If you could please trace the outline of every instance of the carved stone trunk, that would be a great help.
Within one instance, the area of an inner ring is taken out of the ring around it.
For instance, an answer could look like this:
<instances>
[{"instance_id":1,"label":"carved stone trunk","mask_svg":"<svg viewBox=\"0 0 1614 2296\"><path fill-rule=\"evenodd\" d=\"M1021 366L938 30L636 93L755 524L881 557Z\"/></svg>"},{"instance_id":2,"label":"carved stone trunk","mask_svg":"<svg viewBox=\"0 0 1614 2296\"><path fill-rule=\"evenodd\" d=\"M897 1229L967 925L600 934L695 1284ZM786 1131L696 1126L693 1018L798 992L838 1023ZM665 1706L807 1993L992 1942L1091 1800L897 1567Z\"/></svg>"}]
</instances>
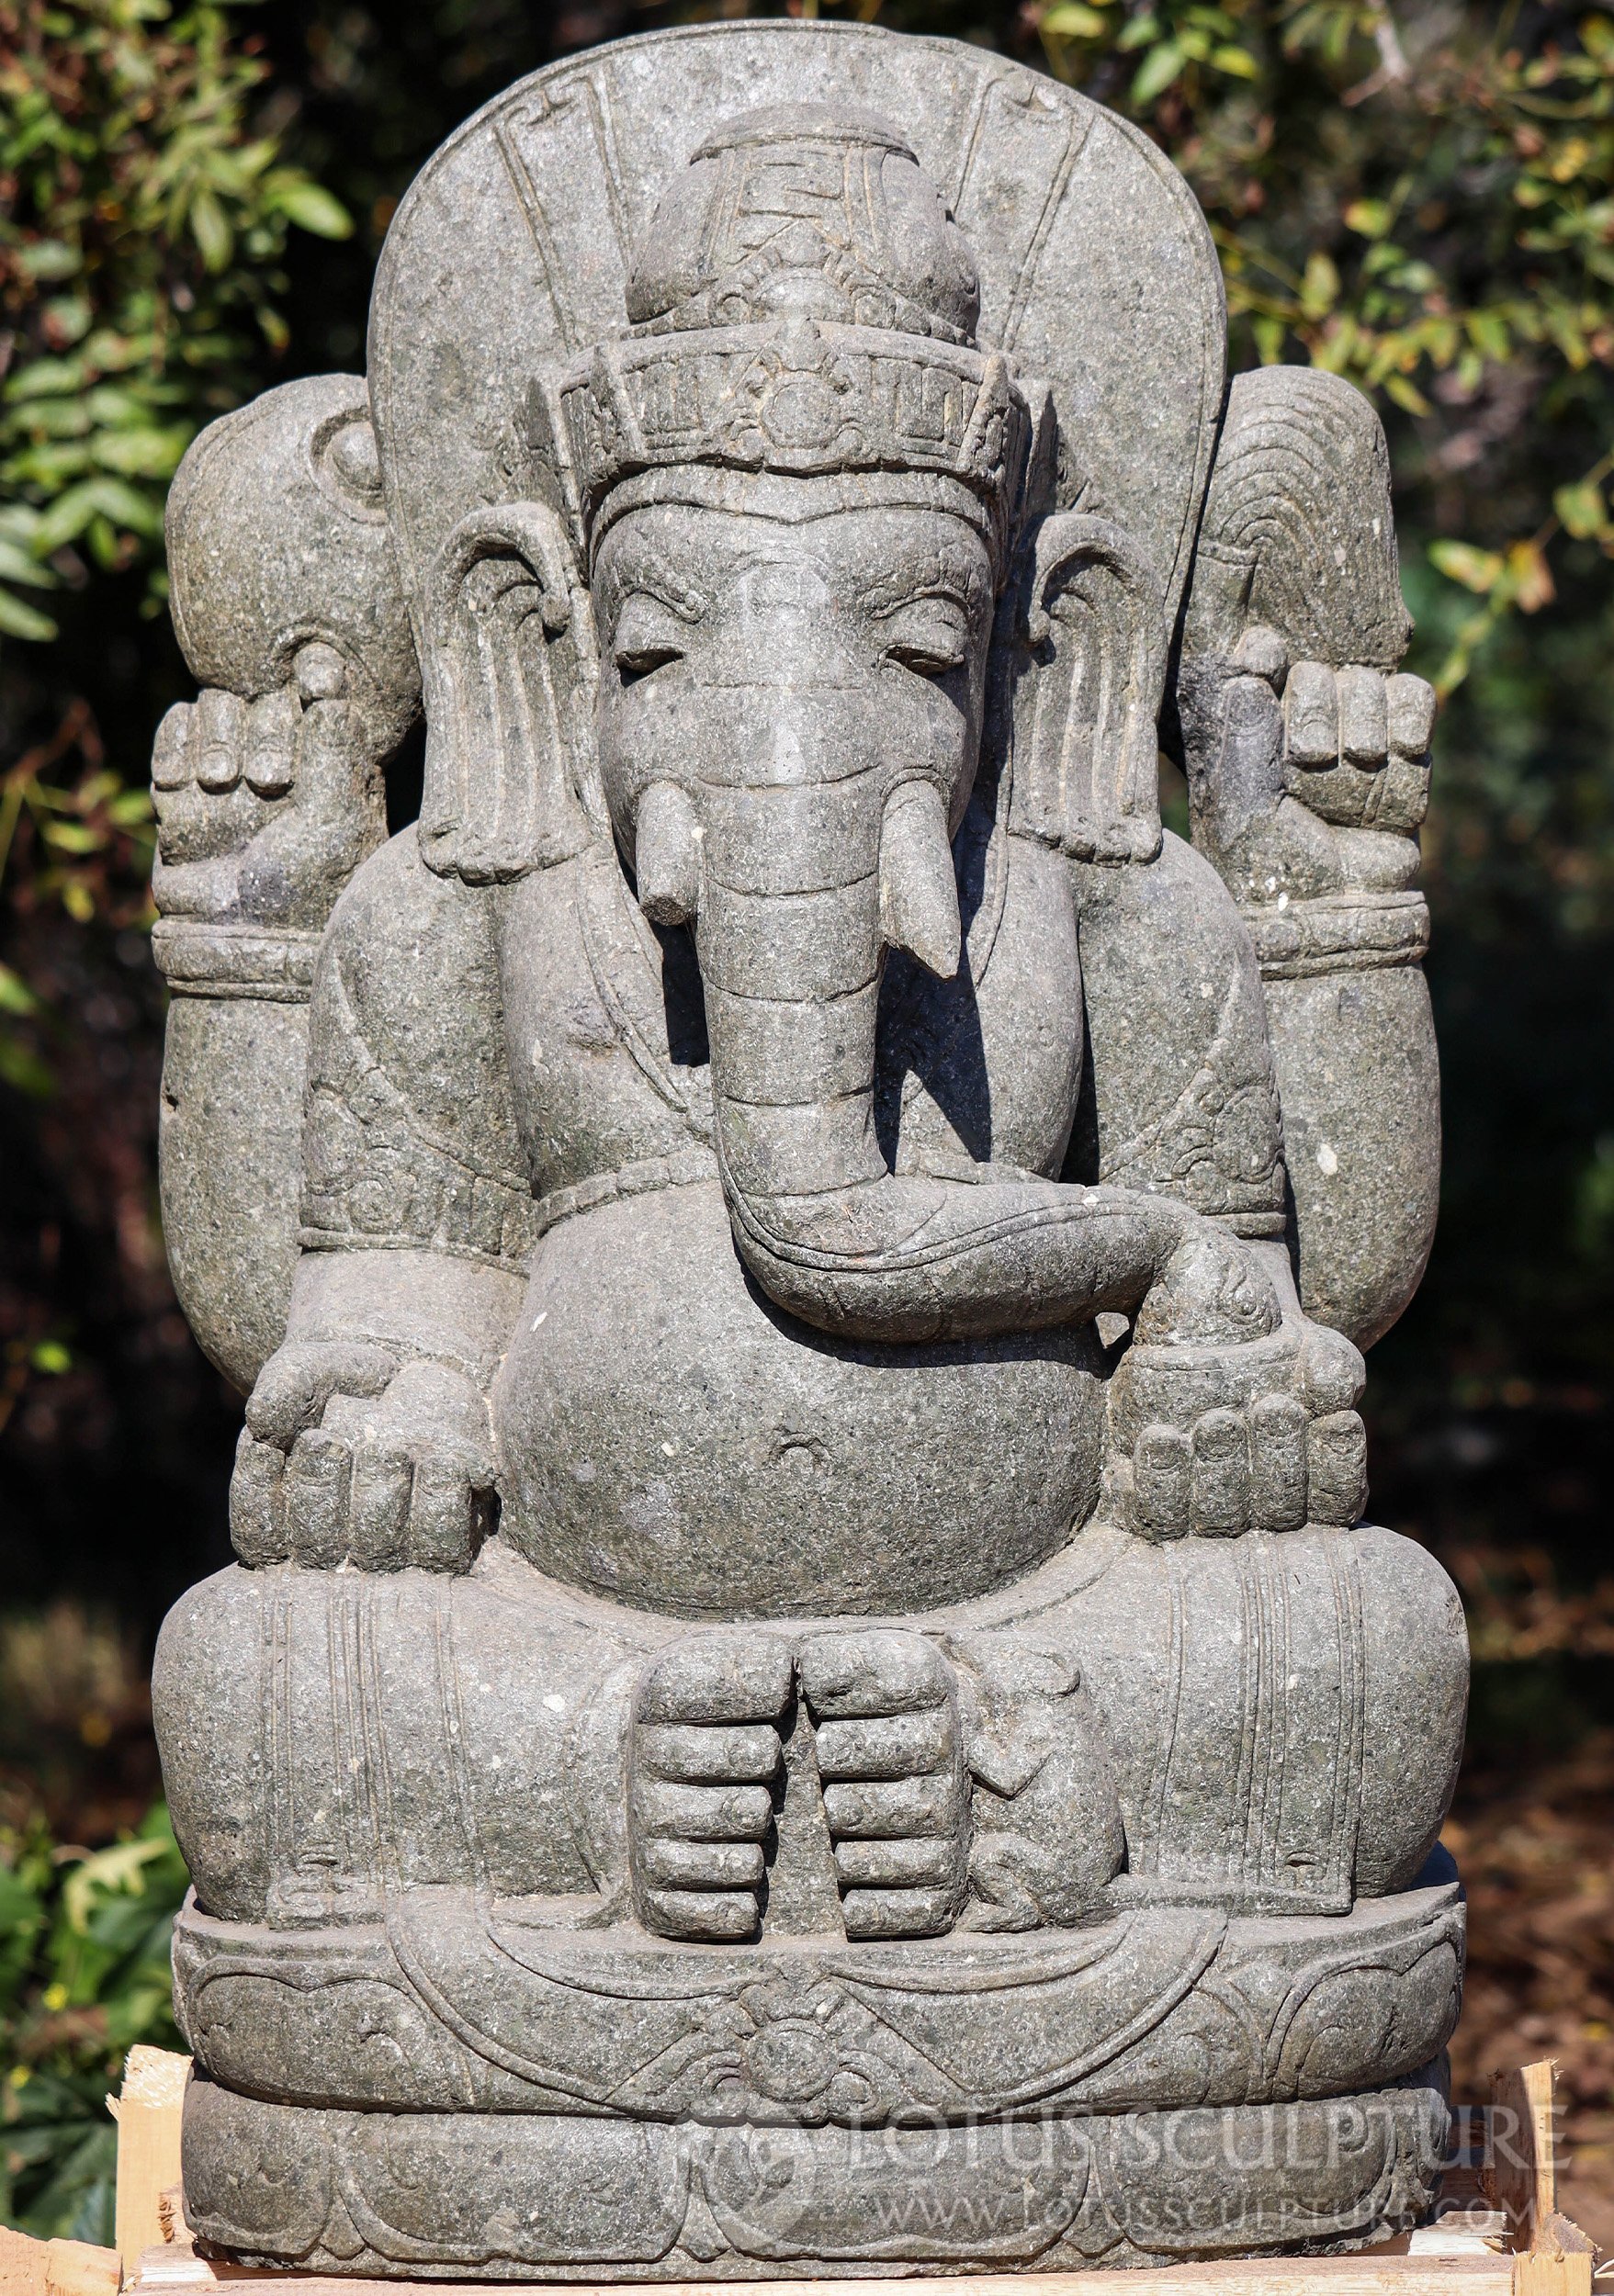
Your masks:
<instances>
[{"instance_id":1,"label":"carved stone trunk","mask_svg":"<svg viewBox=\"0 0 1614 2296\"><path fill-rule=\"evenodd\" d=\"M1439 1837L1461 1744L1468 1657L1455 1592L1422 1549L1366 1522L1361 1357L1416 1289L1433 1229L1439 1119L1416 871L1433 696L1397 668L1405 643L1383 436L1368 403L1331 376L1275 368L1225 383L1221 285L1203 219L1165 156L1101 107L984 51L856 27L753 21L629 39L525 80L449 139L397 212L375 287L368 375L291 384L208 431L180 469L170 510L175 619L202 691L157 736L159 955L171 986L162 1176L174 1272L198 1337L249 1398L231 1499L237 1563L176 1605L159 1647L154 1702L173 1813L197 1885L175 1935L175 2001L198 2065L185 2120L186 2213L209 2246L258 2265L423 2278L605 2281L1031 2268L1360 2245L1419 2219L1439 2181L1463 1912ZM421 821L385 841L383 769L423 705L428 760ZM1160 740L1181 745L1193 843L1161 830Z\"/></svg>"}]
</instances>

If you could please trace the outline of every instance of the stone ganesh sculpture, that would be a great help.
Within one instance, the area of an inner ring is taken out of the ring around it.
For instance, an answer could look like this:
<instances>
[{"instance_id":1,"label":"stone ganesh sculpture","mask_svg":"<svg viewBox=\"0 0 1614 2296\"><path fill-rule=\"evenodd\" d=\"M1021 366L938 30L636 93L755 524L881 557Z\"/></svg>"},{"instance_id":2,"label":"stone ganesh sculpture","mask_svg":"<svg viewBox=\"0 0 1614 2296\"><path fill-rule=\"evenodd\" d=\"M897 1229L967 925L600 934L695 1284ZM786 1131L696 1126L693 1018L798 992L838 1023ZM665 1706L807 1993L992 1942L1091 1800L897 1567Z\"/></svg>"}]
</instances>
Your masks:
<instances>
[{"instance_id":1,"label":"stone ganesh sculpture","mask_svg":"<svg viewBox=\"0 0 1614 2296\"><path fill-rule=\"evenodd\" d=\"M651 36L536 74L449 141L398 213L377 282L368 377L292 383L212 426L186 458L171 510L175 618L202 692L157 737L159 956L171 987L164 1191L175 1280L201 1341L249 1398L230 1503L238 1564L182 1600L164 1630L154 1694L174 1816L197 1885L175 1940L176 1998L198 2062L185 2126L187 2212L204 2239L254 2261L424 2277L635 2279L1064 2263L1359 2244L1419 2216L1438 2177L1462 1935L1455 1881L1435 1848L1461 1742L1467 1654L1453 1591L1426 1553L1363 1522L1362 1358L1416 1287L1434 1220L1437 1097L1416 874L1433 697L1407 676L1383 437L1367 402L1331 376L1274 368L1223 385L1221 292L1203 222L1162 155L1085 99L977 51L846 28L768 22ZM424 703L421 817L388 839L381 770ZM1163 737L1187 765L1194 843L1161 831L1156 765Z\"/></svg>"}]
</instances>

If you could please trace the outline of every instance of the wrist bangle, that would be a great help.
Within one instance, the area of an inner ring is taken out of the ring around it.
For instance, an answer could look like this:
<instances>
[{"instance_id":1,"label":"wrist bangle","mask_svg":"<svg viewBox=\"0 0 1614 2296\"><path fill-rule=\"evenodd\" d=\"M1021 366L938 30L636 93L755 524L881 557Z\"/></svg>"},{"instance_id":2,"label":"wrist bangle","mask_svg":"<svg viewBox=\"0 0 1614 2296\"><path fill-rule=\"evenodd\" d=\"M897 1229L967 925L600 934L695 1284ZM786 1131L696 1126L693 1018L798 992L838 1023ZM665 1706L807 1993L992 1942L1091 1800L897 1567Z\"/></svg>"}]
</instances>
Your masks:
<instances>
[{"instance_id":1,"label":"wrist bangle","mask_svg":"<svg viewBox=\"0 0 1614 2296\"><path fill-rule=\"evenodd\" d=\"M173 994L226 998L252 998L289 1003L308 1003L322 933L307 929L175 918L159 920L152 932L152 954Z\"/></svg>"},{"instance_id":2,"label":"wrist bangle","mask_svg":"<svg viewBox=\"0 0 1614 2296\"><path fill-rule=\"evenodd\" d=\"M1430 930L1428 906L1420 893L1344 894L1250 906L1243 911L1265 980L1298 979L1327 974L1418 964L1428 951Z\"/></svg>"}]
</instances>

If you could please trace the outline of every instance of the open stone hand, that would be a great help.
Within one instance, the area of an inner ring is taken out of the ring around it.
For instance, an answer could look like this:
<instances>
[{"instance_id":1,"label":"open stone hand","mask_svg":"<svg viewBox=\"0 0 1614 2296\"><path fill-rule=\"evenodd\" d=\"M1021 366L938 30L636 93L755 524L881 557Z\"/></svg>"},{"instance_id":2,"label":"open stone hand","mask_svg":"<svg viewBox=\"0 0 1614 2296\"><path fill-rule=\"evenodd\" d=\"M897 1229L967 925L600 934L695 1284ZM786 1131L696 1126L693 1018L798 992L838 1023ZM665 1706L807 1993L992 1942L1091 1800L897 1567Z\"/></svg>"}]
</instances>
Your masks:
<instances>
[{"instance_id":1,"label":"open stone hand","mask_svg":"<svg viewBox=\"0 0 1614 2296\"><path fill-rule=\"evenodd\" d=\"M823 1635L807 1641L800 1654L801 1685L815 1730L815 1744L849 1939L908 1938L941 1934L951 1928L963 1905L968 1856L968 1790L954 1671L936 1646L916 1632L874 1630Z\"/></svg>"},{"instance_id":2,"label":"open stone hand","mask_svg":"<svg viewBox=\"0 0 1614 2296\"><path fill-rule=\"evenodd\" d=\"M629 1838L637 1901L647 1929L668 1938L745 1941L756 1934L767 1868L764 1847L773 1824L773 1795L784 1764L781 1728L794 1689L790 1646L770 1636L716 1633L676 1643L657 1660L639 1688L632 1732Z\"/></svg>"},{"instance_id":3,"label":"open stone hand","mask_svg":"<svg viewBox=\"0 0 1614 2296\"><path fill-rule=\"evenodd\" d=\"M468 1570L491 1517L495 1467L485 1398L465 1373L430 1360L401 1363L387 1349L366 1344L288 1342L267 1362L249 1400L231 1490L231 1531L238 1555L250 1566L288 1561L313 1568Z\"/></svg>"},{"instance_id":4,"label":"open stone hand","mask_svg":"<svg viewBox=\"0 0 1614 2296\"><path fill-rule=\"evenodd\" d=\"M1410 884L1418 866L1415 838L1428 807L1429 746L1436 709L1435 690L1415 676L1291 658L1279 633L1259 625L1245 632L1232 662L1201 662L1185 672L1180 695L1195 839L1241 900L1259 904L1348 890L1394 893Z\"/></svg>"},{"instance_id":5,"label":"open stone hand","mask_svg":"<svg viewBox=\"0 0 1614 2296\"><path fill-rule=\"evenodd\" d=\"M378 736L348 692L348 668L335 647L310 641L295 656L290 681L251 703L220 689L206 689L194 704L175 703L158 728L152 770L159 839L152 890L164 917L315 929L323 924L349 876L387 835Z\"/></svg>"}]
</instances>

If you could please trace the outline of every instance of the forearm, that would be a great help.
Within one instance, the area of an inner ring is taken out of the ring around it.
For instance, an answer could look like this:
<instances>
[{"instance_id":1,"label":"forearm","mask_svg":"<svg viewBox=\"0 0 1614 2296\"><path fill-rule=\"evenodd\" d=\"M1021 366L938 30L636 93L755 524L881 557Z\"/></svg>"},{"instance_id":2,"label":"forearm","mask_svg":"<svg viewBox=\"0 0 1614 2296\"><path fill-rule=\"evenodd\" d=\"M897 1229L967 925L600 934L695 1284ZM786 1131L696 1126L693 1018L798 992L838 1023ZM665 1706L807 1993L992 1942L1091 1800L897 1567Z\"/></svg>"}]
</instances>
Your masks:
<instances>
[{"instance_id":1,"label":"forearm","mask_svg":"<svg viewBox=\"0 0 1614 2296\"><path fill-rule=\"evenodd\" d=\"M1428 909L1416 885L1433 695L1415 678L1385 679L1375 741L1383 757L1371 770L1350 761L1349 715L1371 673L1297 663L1280 700L1270 681L1225 663L1185 677L1181 699L1196 838L1235 897L1259 963L1281 1109L1284 1154L1292 1194L1302 1300L1308 1312L1367 1346L1394 1322L1419 1282L1434 1232L1439 1147L1438 1070L1422 957L1428 942ZM1320 736L1301 702L1332 695L1333 713Z\"/></svg>"},{"instance_id":2,"label":"forearm","mask_svg":"<svg viewBox=\"0 0 1614 2296\"><path fill-rule=\"evenodd\" d=\"M1439 1070L1428 991L1420 962L1429 936L1427 906L1416 892L1384 895L1342 891L1315 899L1252 906L1245 913L1259 956L1281 1103L1286 1157L1295 1209L1301 1298L1308 1313L1368 1346L1395 1322L1420 1281L1437 1222L1440 1143Z\"/></svg>"},{"instance_id":3,"label":"forearm","mask_svg":"<svg viewBox=\"0 0 1614 2296\"><path fill-rule=\"evenodd\" d=\"M179 1302L209 1359L244 1393L284 1335L297 1257L303 1107L308 1065L310 987L318 937L311 933L168 919L155 929L153 953L170 985L160 1128L160 1183L167 1255Z\"/></svg>"}]
</instances>

